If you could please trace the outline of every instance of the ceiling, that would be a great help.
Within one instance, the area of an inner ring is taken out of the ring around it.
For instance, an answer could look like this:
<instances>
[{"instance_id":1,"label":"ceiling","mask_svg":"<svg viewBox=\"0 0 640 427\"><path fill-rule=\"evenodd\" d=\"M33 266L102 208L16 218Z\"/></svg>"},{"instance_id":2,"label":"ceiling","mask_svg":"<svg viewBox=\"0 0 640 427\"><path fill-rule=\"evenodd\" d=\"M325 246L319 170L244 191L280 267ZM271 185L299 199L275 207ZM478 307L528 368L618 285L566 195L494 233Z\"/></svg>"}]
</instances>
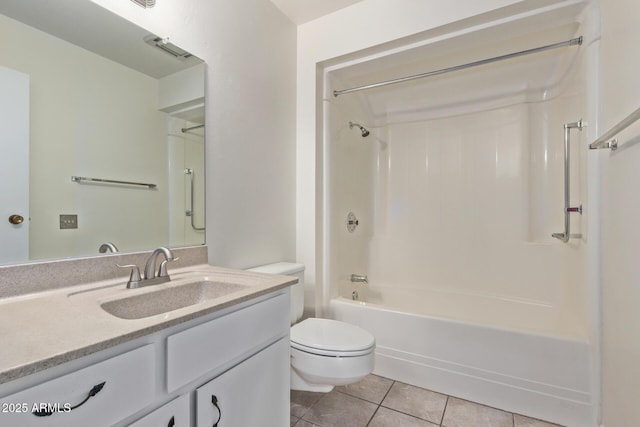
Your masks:
<instances>
[{"instance_id":1,"label":"ceiling","mask_svg":"<svg viewBox=\"0 0 640 427\"><path fill-rule=\"evenodd\" d=\"M311 21L344 8L363 0L270 0L292 21L298 25Z\"/></svg>"}]
</instances>

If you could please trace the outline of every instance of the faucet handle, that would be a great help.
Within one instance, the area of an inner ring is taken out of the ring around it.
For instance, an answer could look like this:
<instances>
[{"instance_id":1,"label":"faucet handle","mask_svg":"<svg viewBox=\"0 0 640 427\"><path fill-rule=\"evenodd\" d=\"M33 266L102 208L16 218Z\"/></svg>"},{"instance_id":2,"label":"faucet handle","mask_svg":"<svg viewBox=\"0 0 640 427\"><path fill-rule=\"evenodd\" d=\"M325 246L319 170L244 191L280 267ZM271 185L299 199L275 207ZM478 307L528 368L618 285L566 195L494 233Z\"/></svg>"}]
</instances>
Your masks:
<instances>
[{"instance_id":1,"label":"faucet handle","mask_svg":"<svg viewBox=\"0 0 640 427\"><path fill-rule=\"evenodd\" d=\"M169 259L164 259L166 260L162 261L159 268L157 277L169 277L167 270L167 263L179 260L179 256L175 258Z\"/></svg>"},{"instance_id":2,"label":"faucet handle","mask_svg":"<svg viewBox=\"0 0 640 427\"><path fill-rule=\"evenodd\" d=\"M117 267L122 268L132 268L129 280L127 283L127 288L131 289L132 288L138 288L141 280L141 276L140 271L138 266L134 264L130 265L124 265L116 264Z\"/></svg>"}]
</instances>

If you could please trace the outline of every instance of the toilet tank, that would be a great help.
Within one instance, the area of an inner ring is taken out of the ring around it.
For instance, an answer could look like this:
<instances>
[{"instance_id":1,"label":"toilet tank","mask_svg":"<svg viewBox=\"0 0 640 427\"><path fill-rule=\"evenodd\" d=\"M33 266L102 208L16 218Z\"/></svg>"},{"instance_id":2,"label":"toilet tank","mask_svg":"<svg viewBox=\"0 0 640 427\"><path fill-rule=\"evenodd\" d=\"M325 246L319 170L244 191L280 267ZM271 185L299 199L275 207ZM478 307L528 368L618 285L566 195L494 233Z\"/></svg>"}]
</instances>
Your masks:
<instances>
[{"instance_id":1,"label":"toilet tank","mask_svg":"<svg viewBox=\"0 0 640 427\"><path fill-rule=\"evenodd\" d=\"M246 271L292 276L298 277L298 283L292 286L291 287L291 302L290 306L291 322L292 325L296 323L302 317L304 306L304 271L305 267L303 264L287 262L278 262L248 269Z\"/></svg>"}]
</instances>

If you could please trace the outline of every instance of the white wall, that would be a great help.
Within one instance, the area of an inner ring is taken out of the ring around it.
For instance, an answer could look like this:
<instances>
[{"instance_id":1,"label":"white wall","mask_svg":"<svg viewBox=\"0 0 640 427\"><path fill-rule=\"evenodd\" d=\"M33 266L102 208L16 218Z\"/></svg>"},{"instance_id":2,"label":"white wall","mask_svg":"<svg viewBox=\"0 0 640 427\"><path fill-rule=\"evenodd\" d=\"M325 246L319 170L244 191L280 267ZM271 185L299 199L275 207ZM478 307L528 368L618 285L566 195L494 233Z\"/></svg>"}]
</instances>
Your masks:
<instances>
[{"instance_id":1,"label":"white wall","mask_svg":"<svg viewBox=\"0 0 640 427\"><path fill-rule=\"evenodd\" d=\"M620 135L620 148L613 154L607 150L594 154L600 157L603 166L602 181L602 299L603 321L602 357L603 381L603 423L606 427L633 426L640 425L640 415L637 396L640 385L640 265L638 256L640 252L640 193L637 186L640 180L640 126L636 125ZM634 0L621 0L616 2L600 1L601 17L602 21L599 134L603 133L631 112L640 107L640 86L637 81L640 74L640 26L637 21L640 14L640 3Z\"/></svg>"},{"instance_id":2,"label":"white wall","mask_svg":"<svg viewBox=\"0 0 640 427\"><path fill-rule=\"evenodd\" d=\"M296 27L268 0L221 0L158 1L154 8L145 10L128 1L114 0L94 0L109 9L186 49L207 62L206 162L207 222L206 240L209 248L209 262L216 265L242 268L295 258L295 88Z\"/></svg>"},{"instance_id":3,"label":"white wall","mask_svg":"<svg viewBox=\"0 0 640 427\"><path fill-rule=\"evenodd\" d=\"M30 259L45 259L96 253L102 242L112 241L123 251L140 250L166 243L168 223L166 215L156 215L160 211L166 211L167 193L165 114L157 110L158 86L157 80L13 20L0 15L1 39L21 42L0 44L0 64L30 74L31 99L30 122ZM156 191L122 187L77 184L71 181L72 175L151 183L159 185ZM59 230L59 214L78 214L78 229ZM135 215L131 209L126 206L136 206Z\"/></svg>"},{"instance_id":4,"label":"white wall","mask_svg":"<svg viewBox=\"0 0 640 427\"><path fill-rule=\"evenodd\" d=\"M322 138L317 113L320 107L318 92L318 71L323 62L345 55L458 22L489 12L494 19L503 14L507 16L513 13L556 2L552 0L543 2L508 0L489 0L480 2L472 0L441 1L437 0L404 0L391 2L384 0L365 0L335 13L299 26L297 67L298 71L297 96L296 209L296 260L306 265L305 280L307 287L307 296L312 296L314 291L322 283L322 272L317 264L322 252L322 243L317 237L322 234L321 224L318 220L317 211L322 208L322 201L317 199L321 185L319 178L322 167L318 141ZM308 297L305 302L308 310L321 307Z\"/></svg>"}]
</instances>

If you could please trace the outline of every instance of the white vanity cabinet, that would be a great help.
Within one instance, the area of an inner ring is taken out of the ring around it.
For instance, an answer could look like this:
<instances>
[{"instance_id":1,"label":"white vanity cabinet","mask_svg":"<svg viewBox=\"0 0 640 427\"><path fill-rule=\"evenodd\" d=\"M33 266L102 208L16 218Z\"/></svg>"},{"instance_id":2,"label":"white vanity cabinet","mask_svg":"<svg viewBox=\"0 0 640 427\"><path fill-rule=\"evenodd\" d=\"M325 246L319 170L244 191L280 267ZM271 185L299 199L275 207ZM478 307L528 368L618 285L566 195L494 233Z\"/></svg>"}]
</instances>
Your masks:
<instances>
[{"instance_id":1,"label":"white vanity cabinet","mask_svg":"<svg viewBox=\"0 0 640 427\"><path fill-rule=\"evenodd\" d=\"M277 392L289 388L290 363L289 358L289 338L283 338L250 358L207 383L196 390L196 427L210 427L214 425L218 427L250 426L271 427L282 427L290 424L289 407L289 394Z\"/></svg>"},{"instance_id":2,"label":"white vanity cabinet","mask_svg":"<svg viewBox=\"0 0 640 427\"><path fill-rule=\"evenodd\" d=\"M0 426L21 427L174 427L213 426L218 416L222 417L216 427L281 427L289 424L289 290L285 288L222 309L152 333L70 362L62 367L55 367L24 378L18 383L0 384ZM41 405L45 409L60 409L49 415L37 416L32 413L34 405ZM220 411L216 414L211 396L216 396ZM86 398L93 388L94 396Z\"/></svg>"}]
</instances>

